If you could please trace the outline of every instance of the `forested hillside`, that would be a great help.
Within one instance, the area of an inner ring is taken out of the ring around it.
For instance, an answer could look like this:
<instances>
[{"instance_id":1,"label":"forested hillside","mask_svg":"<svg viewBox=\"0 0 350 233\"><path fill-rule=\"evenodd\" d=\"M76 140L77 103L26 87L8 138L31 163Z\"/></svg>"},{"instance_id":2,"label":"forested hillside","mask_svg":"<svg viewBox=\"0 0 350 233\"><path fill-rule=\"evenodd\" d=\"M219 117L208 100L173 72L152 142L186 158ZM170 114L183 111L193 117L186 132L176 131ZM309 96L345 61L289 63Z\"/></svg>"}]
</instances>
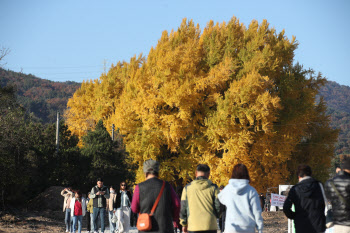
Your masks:
<instances>
[{"instance_id":1,"label":"forested hillside","mask_svg":"<svg viewBox=\"0 0 350 233\"><path fill-rule=\"evenodd\" d=\"M323 97L328 106L327 112L331 117L331 127L340 129L339 134L338 143L336 147L336 155L345 154L350 154L350 146L349 148L350 142L350 86L341 85L335 82L329 81L325 86L320 89L319 95Z\"/></svg>"},{"instance_id":2,"label":"forested hillside","mask_svg":"<svg viewBox=\"0 0 350 233\"><path fill-rule=\"evenodd\" d=\"M41 119L45 123L53 123L56 119L56 112L58 111L62 112L66 109L67 101L81 84L79 83L67 81L68 82L55 82L38 78L30 74L29 75L0 68L0 83L1 87L10 86L15 86L17 93L17 101L31 114L33 118Z\"/></svg>"}]
</instances>

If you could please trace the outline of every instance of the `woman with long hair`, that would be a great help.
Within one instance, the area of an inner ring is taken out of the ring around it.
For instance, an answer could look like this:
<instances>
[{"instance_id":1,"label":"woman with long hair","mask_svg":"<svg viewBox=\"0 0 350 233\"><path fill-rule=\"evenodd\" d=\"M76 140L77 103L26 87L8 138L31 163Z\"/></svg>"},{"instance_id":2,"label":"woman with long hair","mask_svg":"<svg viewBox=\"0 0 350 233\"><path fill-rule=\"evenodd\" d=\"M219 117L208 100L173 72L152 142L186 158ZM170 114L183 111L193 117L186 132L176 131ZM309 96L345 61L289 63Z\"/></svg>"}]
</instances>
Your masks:
<instances>
[{"instance_id":1,"label":"woman with long hair","mask_svg":"<svg viewBox=\"0 0 350 233\"><path fill-rule=\"evenodd\" d=\"M131 193L128 189L127 185L125 181L120 182L120 189L117 193L116 200L114 204L114 209L117 209L118 213L117 212L117 216L119 216L117 226L118 224L118 230L123 232L128 233L130 228L130 223L131 207L132 197ZM120 229L122 228L123 230Z\"/></svg>"},{"instance_id":2,"label":"woman with long hair","mask_svg":"<svg viewBox=\"0 0 350 233\"><path fill-rule=\"evenodd\" d=\"M258 232L262 233L263 227L263 219L261 215L262 210L261 209L259 196L257 192L253 187L249 185L250 179L247 167L243 164L238 164L234 166L229 184L218 194L219 201L226 206L226 210L225 233L254 233L257 227Z\"/></svg>"},{"instance_id":3,"label":"woman with long hair","mask_svg":"<svg viewBox=\"0 0 350 233\"><path fill-rule=\"evenodd\" d=\"M81 233L82 225L82 219L84 215L85 217L86 211L86 202L85 198L82 197L82 194L78 189L75 193L75 197L73 198L72 199L70 204L71 208L71 215L73 219L73 231L70 232L75 232L77 223L78 221L78 232Z\"/></svg>"}]
</instances>

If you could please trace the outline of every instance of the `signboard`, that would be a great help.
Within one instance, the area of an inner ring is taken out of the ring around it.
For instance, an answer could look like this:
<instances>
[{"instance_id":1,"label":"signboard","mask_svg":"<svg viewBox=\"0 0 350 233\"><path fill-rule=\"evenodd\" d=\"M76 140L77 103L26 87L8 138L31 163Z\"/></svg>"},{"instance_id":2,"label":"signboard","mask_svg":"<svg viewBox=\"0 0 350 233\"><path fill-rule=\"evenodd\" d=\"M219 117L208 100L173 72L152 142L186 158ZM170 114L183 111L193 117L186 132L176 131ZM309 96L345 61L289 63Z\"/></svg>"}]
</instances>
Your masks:
<instances>
[{"instance_id":1,"label":"signboard","mask_svg":"<svg viewBox=\"0 0 350 233\"><path fill-rule=\"evenodd\" d=\"M272 193L271 196L271 206L274 206L283 207L284 202L286 198L286 196L282 195L280 195Z\"/></svg>"},{"instance_id":2,"label":"signboard","mask_svg":"<svg viewBox=\"0 0 350 233\"><path fill-rule=\"evenodd\" d=\"M287 194L289 191L293 186L294 185L279 185L279 195L282 195L287 196Z\"/></svg>"}]
</instances>

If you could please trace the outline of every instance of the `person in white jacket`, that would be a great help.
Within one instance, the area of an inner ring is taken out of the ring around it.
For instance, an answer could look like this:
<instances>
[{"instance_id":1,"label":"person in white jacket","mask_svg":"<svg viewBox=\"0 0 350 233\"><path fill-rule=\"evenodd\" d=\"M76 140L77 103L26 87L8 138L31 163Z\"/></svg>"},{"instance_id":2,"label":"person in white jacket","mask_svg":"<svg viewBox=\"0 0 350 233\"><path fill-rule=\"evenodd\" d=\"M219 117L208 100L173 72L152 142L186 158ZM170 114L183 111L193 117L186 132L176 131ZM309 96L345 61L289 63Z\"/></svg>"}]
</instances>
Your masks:
<instances>
[{"instance_id":1,"label":"person in white jacket","mask_svg":"<svg viewBox=\"0 0 350 233\"><path fill-rule=\"evenodd\" d=\"M238 164L234 166L231 178L228 185L218 194L218 198L221 203L226 206L227 210L226 212L225 233L254 233L256 228L259 233L263 233L263 219L261 213L262 213L259 196L257 192L253 187L249 185L250 179L249 174L247 168L244 164Z\"/></svg>"},{"instance_id":2,"label":"person in white jacket","mask_svg":"<svg viewBox=\"0 0 350 233\"><path fill-rule=\"evenodd\" d=\"M77 223L78 221L78 232L81 233L82 225L82 219L84 215L85 217L86 211L86 202L85 198L83 198L81 193L78 189L78 191L76 191L74 199L73 197L70 204L71 211L71 215L73 219L73 224L72 231L70 232L75 232Z\"/></svg>"}]
</instances>

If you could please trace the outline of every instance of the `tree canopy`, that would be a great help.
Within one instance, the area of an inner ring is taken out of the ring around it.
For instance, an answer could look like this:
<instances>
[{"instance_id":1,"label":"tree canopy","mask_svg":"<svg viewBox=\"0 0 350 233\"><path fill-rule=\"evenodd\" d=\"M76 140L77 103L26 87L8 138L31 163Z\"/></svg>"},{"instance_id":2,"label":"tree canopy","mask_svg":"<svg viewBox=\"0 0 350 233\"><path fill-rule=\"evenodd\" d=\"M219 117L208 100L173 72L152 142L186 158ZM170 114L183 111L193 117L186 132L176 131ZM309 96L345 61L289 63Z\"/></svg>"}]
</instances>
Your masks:
<instances>
[{"instance_id":1,"label":"tree canopy","mask_svg":"<svg viewBox=\"0 0 350 233\"><path fill-rule=\"evenodd\" d=\"M156 46L150 50L146 58L141 55L132 57L129 62L119 62L97 80L84 82L67 104L66 121L71 131L82 137L102 119L108 129L113 123L119 128L131 158L130 162L137 166L137 181L143 181L142 166L144 160L152 158L161 162L161 177L178 184L184 184L194 178L195 166L199 163L206 163L212 168L211 179L218 184L226 184L231 174L233 166L238 163L243 163L248 167L253 184L260 192L269 187L292 181L295 166L300 162L316 164L318 160L321 168L329 166L337 133L329 127L329 120L325 112L324 103L315 104L315 97L319 89L326 81L321 75L315 75L312 70L306 70L300 65L294 63L294 52L298 45L294 37L290 41L283 32L277 33L265 20L260 24L253 20L247 28L234 17L227 23L215 24L211 20L206 26L202 33L198 25L184 19L178 29L169 33L164 31ZM320 169L316 174L323 179L327 170ZM308 150L300 147L305 144Z\"/></svg>"}]
</instances>

